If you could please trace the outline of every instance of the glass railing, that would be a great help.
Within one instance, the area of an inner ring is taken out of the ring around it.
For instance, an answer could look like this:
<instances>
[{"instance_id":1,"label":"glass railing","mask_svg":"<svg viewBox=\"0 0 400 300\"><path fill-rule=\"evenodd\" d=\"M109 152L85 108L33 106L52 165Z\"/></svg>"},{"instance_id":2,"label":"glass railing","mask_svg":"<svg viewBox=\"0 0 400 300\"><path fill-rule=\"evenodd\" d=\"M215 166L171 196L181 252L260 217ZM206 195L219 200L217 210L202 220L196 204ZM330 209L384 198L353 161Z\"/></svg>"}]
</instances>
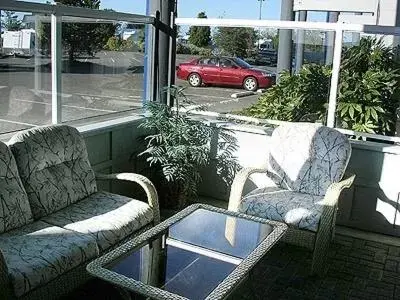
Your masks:
<instances>
[{"instance_id":1,"label":"glass railing","mask_svg":"<svg viewBox=\"0 0 400 300\"><path fill-rule=\"evenodd\" d=\"M121 13L107 10L94 10L63 6L13 1L7 1L4 5L8 9L14 5L15 10L4 10L0 3L2 29L0 48L0 134L42 125L67 122L92 123L128 115L141 109L145 97L145 52L146 38L152 31L153 17ZM16 10L26 6L26 11ZM147 53L152 53L150 48Z\"/></svg>"}]
</instances>

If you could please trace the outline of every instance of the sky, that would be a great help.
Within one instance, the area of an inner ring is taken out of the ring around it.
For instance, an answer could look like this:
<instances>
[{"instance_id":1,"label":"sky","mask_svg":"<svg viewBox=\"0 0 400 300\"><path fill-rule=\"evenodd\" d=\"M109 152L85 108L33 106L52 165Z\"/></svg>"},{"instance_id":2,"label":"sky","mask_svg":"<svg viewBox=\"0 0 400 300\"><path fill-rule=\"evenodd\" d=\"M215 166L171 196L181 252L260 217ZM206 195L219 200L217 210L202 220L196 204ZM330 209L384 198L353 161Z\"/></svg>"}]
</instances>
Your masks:
<instances>
[{"instance_id":1,"label":"sky","mask_svg":"<svg viewBox=\"0 0 400 300\"><path fill-rule=\"evenodd\" d=\"M178 17L196 17L199 12L205 11L209 18L220 18L218 17L229 18L258 19L259 13L260 2L256 0L178 0ZM107 8L112 8L116 10L134 13L145 13L145 1L143 0L128 1L102 0L102 7ZM280 11L280 0L267 0L262 2L262 19L279 19Z\"/></svg>"}]
</instances>

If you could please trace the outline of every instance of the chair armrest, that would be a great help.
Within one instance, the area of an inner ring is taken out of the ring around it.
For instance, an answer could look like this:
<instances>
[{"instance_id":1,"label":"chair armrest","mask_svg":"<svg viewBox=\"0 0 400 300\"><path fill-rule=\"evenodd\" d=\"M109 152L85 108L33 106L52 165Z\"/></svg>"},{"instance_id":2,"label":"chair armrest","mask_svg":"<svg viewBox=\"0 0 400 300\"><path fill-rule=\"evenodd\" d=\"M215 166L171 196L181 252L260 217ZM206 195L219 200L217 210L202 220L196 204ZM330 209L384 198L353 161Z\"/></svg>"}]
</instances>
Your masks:
<instances>
[{"instance_id":1,"label":"chair armrest","mask_svg":"<svg viewBox=\"0 0 400 300\"><path fill-rule=\"evenodd\" d=\"M8 269L3 254L0 248L0 299L14 299L13 294L11 288L11 283L9 278Z\"/></svg>"},{"instance_id":2,"label":"chair armrest","mask_svg":"<svg viewBox=\"0 0 400 300\"><path fill-rule=\"evenodd\" d=\"M322 204L325 206L332 206L332 207L337 205L338 199L343 189L348 188L350 188L353 183L355 178L355 177L354 173L347 178L339 182L333 183L330 185L326 193Z\"/></svg>"},{"instance_id":3,"label":"chair armrest","mask_svg":"<svg viewBox=\"0 0 400 300\"><path fill-rule=\"evenodd\" d=\"M238 210L242 196L244 186L248 178L251 174L258 173L266 173L268 169L264 168L244 168L237 173L233 181L231 189L228 207L228 210L233 211L238 211Z\"/></svg>"},{"instance_id":4,"label":"chair armrest","mask_svg":"<svg viewBox=\"0 0 400 300\"><path fill-rule=\"evenodd\" d=\"M138 184L143 188L146 193L149 206L153 209L154 217L154 225L158 224L160 221L160 212L157 192L152 182L145 176L133 173L117 173L113 174L96 174L96 179L101 180L120 180L134 182Z\"/></svg>"}]
</instances>

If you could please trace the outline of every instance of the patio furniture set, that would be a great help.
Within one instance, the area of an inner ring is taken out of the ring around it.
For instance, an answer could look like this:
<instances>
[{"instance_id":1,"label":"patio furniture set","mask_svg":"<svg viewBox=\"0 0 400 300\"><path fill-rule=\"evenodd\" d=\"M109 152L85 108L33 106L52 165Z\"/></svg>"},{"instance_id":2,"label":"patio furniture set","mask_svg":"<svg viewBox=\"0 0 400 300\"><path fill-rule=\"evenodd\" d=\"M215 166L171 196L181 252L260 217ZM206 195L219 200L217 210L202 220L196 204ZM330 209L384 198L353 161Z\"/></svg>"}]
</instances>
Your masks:
<instances>
[{"instance_id":1,"label":"patio furniture set","mask_svg":"<svg viewBox=\"0 0 400 300\"><path fill-rule=\"evenodd\" d=\"M53 299L66 294L93 276L109 282L120 289L126 297L132 292L154 299L223 299L230 295L249 275L259 260L280 240L311 248L314 252L311 273L322 273L329 243L333 237L338 198L342 190L351 186L354 175L342 181L351 153L350 144L346 137L334 129L306 122L279 126L272 134L268 158L268 165L261 169L245 168L236 175L232 187L228 210L201 204L192 205L161 223L156 190L150 181L141 175L130 173L95 175L90 165L84 140L77 130L65 125L41 127L18 133L6 144L0 143L0 299ZM96 180L125 180L139 183L147 194L147 203L119 195L97 190ZM253 173L265 173L266 186L260 187L243 196Z\"/></svg>"}]
</instances>

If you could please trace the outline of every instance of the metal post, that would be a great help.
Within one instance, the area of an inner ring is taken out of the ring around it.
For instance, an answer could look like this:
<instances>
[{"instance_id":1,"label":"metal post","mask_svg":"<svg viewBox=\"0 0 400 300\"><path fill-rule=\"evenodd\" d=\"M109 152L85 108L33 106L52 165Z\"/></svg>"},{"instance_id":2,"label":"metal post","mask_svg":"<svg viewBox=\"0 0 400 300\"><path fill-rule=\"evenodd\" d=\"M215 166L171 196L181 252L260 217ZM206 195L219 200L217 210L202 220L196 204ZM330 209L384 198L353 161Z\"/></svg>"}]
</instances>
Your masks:
<instances>
[{"instance_id":1,"label":"metal post","mask_svg":"<svg viewBox=\"0 0 400 300\"><path fill-rule=\"evenodd\" d=\"M262 2L266 0L256 0L260 2L259 9L259 20L263 19L262 18ZM260 46L261 29L262 28L259 28L258 31L257 47L257 50L259 50Z\"/></svg>"},{"instance_id":2,"label":"metal post","mask_svg":"<svg viewBox=\"0 0 400 300\"><path fill-rule=\"evenodd\" d=\"M153 70L154 62L154 44L155 25L145 25L145 42L144 65L144 77L143 88L144 90L142 102L144 103L150 101L154 101L153 97L154 93L153 92L154 84L153 80L154 76ZM150 15L151 13L150 9L149 0L146 0L146 15Z\"/></svg>"},{"instance_id":3,"label":"metal post","mask_svg":"<svg viewBox=\"0 0 400 300\"><path fill-rule=\"evenodd\" d=\"M169 63L170 38L168 34L164 32L160 31L159 33L158 42L159 49L158 54L158 81L157 100L163 103L168 103L168 97L166 93L162 92L162 89L167 86L169 82L168 77L170 76ZM169 27L170 23L171 12L174 11L175 5L175 0L149 0L148 5L150 13L154 15L158 11L160 14L160 22Z\"/></svg>"},{"instance_id":4,"label":"metal post","mask_svg":"<svg viewBox=\"0 0 400 300\"><path fill-rule=\"evenodd\" d=\"M277 74L285 70L291 71L291 67L292 55L291 57L292 49L292 30L288 29L281 29L278 31L279 35L278 58L277 69ZM293 0L282 0L281 5L281 20L288 21L293 21Z\"/></svg>"},{"instance_id":5,"label":"metal post","mask_svg":"<svg viewBox=\"0 0 400 300\"><path fill-rule=\"evenodd\" d=\"M333 52L334 46L333 44L335 40L335 32L329 31L325 33L325 61L326 65L331 65L333 60ZM332 23L336 23L338 20L339 13L337 12L329 12L327 18L327 22Z\"/></svg>"},{"instance_id":6,"label":"metal post","mask_svg":"<svg viewBox=\"0 0 400 300\"><path fill-rule=\"evenodd\" d=\"M295 73L299 73L301 69L303 64L304 54L305 33L305 31L300 29L298 31L297 29L296 47L295 63L296 61L295 69ZM305 22L307 18L307 11L299 11L298 21L302 21Z\"/></svg>"},{"instance_id":7,"label":"metal post","mask_svg":"<svg viewBox=\"0 0 400 300\"><path fill-rule=\"evenodd\" d=\"M158 10L156 13L156 27L154 28L153 43L152 45L153 53L152 79L153 83L152 90L152 101L159 101L158 97L160 88L159 85L159 32L158 24L160 21L160 13Z\"/></svg>"},{"instance_id":8,"label":"metal post","mask_svg":"<svg viewBox=\"0 0 400 300\"><path fill-rule=\"evenodd\" d=\"M336 111L337 96L339 80L340 70L341 59L343 39L343 29L337 29L336 31L334 45L333 57L332 72L330 89L328 110L327 125L329 127L335 127Z\"/></svg>"},{"instance_id":9,"label":"metal post","mask_svg":"<svg viewBox=\"0 0 400 300\"><path fill-rule=\"evenodd\" d=\"M62 27L62 18L52 13L51 18L51 52L52 74L52 124L58 124L62 122L62 115L61 106L62 102L61 93L62 73L61 69L62 65L62 45L61 41Z\"/></svg>"},{"instance_id":10,"label":"metal post","mask_svg":"<svg viewBox=\"0 0 400 300\"><path fill-rule=\"evenodd\" d=\"M168 63L169 67L168 80L168 86L171 86L175 84L175 80L176 58L176 45L177 27L175 24L175 8L174 10L171 14L170 21L170 27L173 31L173 34L171 34L169 44L169 58ZM175 105L174 104L169 91L168 90L167 100L167 104L171 106Z\"/></svg>"}]
</instances>

